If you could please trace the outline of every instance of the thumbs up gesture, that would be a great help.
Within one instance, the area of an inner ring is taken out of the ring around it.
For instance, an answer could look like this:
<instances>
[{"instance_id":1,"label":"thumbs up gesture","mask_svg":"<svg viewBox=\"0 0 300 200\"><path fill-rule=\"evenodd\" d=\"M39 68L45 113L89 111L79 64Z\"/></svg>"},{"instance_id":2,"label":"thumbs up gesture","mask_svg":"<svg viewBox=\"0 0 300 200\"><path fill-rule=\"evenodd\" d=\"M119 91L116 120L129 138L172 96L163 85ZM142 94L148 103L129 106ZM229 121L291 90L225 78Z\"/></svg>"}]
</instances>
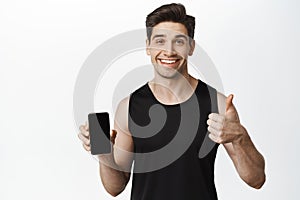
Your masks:
<instances>
[{"instance_id":1,"label":"thumbs up gesture","mask_svg":"<svg viewBox=\"0 0 300 200\"><path fill-rule=\"evenodd\" d=\"M226 106L225 113L223 114L213 113L209 114L207 122L208 126L208 131L210 132L209 137L212 140L217 143L221 144L233 142L238 142L246 132L246 130L240 123L239 117L237 112L232 102L233 98L233 94L230 94L226 99L226 103L225 101Z\"/></svg>"}]
</instances>

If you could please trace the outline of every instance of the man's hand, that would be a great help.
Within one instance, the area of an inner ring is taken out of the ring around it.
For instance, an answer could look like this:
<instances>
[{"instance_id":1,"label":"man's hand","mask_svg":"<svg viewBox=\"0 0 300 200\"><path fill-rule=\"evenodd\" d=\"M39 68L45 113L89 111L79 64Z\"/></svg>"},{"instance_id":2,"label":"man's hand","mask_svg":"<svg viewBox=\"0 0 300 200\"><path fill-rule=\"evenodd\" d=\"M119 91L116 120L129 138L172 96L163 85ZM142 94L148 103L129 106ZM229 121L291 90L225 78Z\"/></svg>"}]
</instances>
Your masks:
<instances>
[{"instance_id":1,"label":"man's hand","mask_svg":"<svg viewBox=\"0 0 300 200\"><path fill-rule=\"evenodd\" d=\"M239 119L238 114L232 102L233 96L231 93L226 99L226 108L225 115L218 114L216 113L212 113L208 116L209 118L207 121L208 126L208 130L210 133L209 135L210 139L217 143L223 144L233 142L231 143L239 142L246 132L246 129L240 124L240 120Z\"/></svg>"},{"instance_id":2,"label":"man's hand","mask_svg":"<svg viewBox=\"0 0 300 200\"><path fill-rule=\"evenodd\" d=\"M111 149L111 153L107 154L101 154L97 155L99 162L99 170L102 183L107 192L113 196L116 196L124 190L130 178L130 168L128 169L123 166L116 164L114 156L119 153L114 148L116 139L117 131L112 129L110 139L112 145ZM80 139L85 150L89 152L91 151L90 141L90 137L89 128L86 121L85 125L81 125L79 128L80 132L78 134L79 139ZM126 159L128 163L130 162L131 167L132 160L128 161L130 160L124 156L120 158ZM118 137L121 136L122 138L122 133L120 130Z\"/></svg>"},{"instance_id":3,"label":"man's hand","mask_svg":"<svg viewBox=\"0 0 300 200\"><path fill-rule=\"evenodd\" d=\"M85 150L89 152L91 151L90 143L90 139L89 128L87 122L85 122L85 125L81 125L79 128L80 132L78 133L78 137L82 142L82 144Z\"/></svg>"},{"instance_id":4,"label":"man's hand","mask_svg":"<svg viewBox=\"0 0 300 200\"><path fill-rule=\"evenodd\" d=\"M82 144L85 150L89 152L91 151L90 140L89 126L88 125L86 121L85 125L81 125L79 128L80 132L78 134L79 139L82 141ZM108 162L112 161L113 156L113 145L111 149L112 150L110 154L100 154L97 156L100 162L105 163L110 163ZM116 134L117 134L116 130L112 130L111 133L110 140L114 146L115 142Z\"/></svg>"}]
</instances>

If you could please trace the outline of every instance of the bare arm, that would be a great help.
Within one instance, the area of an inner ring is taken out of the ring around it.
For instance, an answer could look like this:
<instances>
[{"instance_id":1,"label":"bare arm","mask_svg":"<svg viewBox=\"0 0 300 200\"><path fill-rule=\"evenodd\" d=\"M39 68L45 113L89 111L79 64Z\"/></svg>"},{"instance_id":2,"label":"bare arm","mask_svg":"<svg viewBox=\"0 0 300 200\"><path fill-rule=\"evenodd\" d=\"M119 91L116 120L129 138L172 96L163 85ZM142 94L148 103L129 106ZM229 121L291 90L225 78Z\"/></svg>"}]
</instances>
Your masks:
<instances>
[{"instance_id":1,"label":"bare arm","mask_svg":"<svg viewBox=\"0 0 300 200\"><path fill-rule=\"evenodd\" d=\"M115 138L113 152L113 156L110 155L108 159L101 163L101 159L99 163L100 165L100 174L102 182L105 188L112 196L116 196L124 190L129 180L130 176L130 172L132 163L133 141L128 129L128 108L129 98L125 98L120 102L116 111L114 125L117 135Z\"/></svg>"},{"instance_id":2,"label":"bare arm","mask_svg":"<svg viewBox=\"0 0 300 200\"><path fill-rule=\"evenodd\" d=\"M226 98L222 93L218 93L218 98L219 114L214 113L209 115L208 128L211 133L209 136L214 141L223 145L232 160L237 171L239 175L246 183L252 187L257 189L261 188L265 181L265 162L263 157L256 148L251 139L245 127L241 125L237 112L232 102L233 95Z\"/></svg>"},{"instance_id":3,"label":"bare arm","mask_svg":"<svg viewBox=\"0 0 300 200\"><path fill-rule=\"evenodd\" d=\"M129 98L124 98L119 104L115 115L114 128L115 130L112 131L111 140L113 144L112 152L109 154L104 154L98 155L99 161L99 171L101 180L106 191L113 196L116 196L122 192L125 188L129 180L132 162L133 141L131 135L129 134L127 122L128 122L128 106ZM88 126L87 124L84 126L80 126L80 132L78 135L81 140L82 140L84 148L88 151L90 151L90 143Z\"/></svg>"}]
</instances>

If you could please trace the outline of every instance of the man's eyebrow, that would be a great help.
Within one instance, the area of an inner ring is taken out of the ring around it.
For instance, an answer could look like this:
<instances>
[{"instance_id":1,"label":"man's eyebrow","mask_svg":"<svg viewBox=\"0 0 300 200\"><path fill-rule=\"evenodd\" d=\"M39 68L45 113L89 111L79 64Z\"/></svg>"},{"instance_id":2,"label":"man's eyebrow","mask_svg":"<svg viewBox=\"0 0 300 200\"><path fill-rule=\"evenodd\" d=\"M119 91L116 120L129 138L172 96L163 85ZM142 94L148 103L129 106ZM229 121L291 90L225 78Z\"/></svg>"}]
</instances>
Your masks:
<instances>
[{"instance_id":1,"label":"man's eyebrow","mask_svg":"<svg viewBox=\"0 0 300 200\"><path fill-rule=\"evenodd\" d=\"M154 39L158 37L166 37L166 35L162 34L158 34L156 35L155 35L151 38Z\"/></svg>"},{"instance_id":2,"label":"man's eyebrow","mask_svg":"<svg viewBox=\"0 0 300 200\"><path fill-rule=\"evenodd\" d=\"M185 35L181 34L180 35L176 35L175 38L186 38L184 39L188 40L188 37Z\"/></svg>"}]
</instances>

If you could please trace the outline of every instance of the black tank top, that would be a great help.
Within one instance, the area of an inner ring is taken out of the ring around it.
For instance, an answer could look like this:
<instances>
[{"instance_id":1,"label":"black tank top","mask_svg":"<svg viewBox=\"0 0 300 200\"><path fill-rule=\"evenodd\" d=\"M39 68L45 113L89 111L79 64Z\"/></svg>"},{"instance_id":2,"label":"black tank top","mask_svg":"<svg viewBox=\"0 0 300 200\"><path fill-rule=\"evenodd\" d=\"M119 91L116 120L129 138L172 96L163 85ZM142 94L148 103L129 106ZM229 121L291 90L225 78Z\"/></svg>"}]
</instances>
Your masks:
<instances>
[{"instance_id":1,"label":"black tank top","mask_svg":"<svg viewBox=\"0 0 300 200\"><path fill-rule=\"evenodd\" d=\"M217 194L214 182L214 164L217 151L219 144L214 144L212 149L204 158L199 158L199 151L207 132L207 122L208 116L212 111L219 112L213 108L217 109L216 90L198 79L197 86L193 95L183 103L171 105L166 105L161 103L156 99L147 83L135 91L130 96L128 126L133 138L135 155L134 160L131 196L131 200L217 200ZM151 126L151 123L156 123L162 128ZM172 146L171 148L165 148L167 145ZM162 148L166 151L159 152ZM155 151L158 154L150 154Z\"/></svg>"}]
</instances>

